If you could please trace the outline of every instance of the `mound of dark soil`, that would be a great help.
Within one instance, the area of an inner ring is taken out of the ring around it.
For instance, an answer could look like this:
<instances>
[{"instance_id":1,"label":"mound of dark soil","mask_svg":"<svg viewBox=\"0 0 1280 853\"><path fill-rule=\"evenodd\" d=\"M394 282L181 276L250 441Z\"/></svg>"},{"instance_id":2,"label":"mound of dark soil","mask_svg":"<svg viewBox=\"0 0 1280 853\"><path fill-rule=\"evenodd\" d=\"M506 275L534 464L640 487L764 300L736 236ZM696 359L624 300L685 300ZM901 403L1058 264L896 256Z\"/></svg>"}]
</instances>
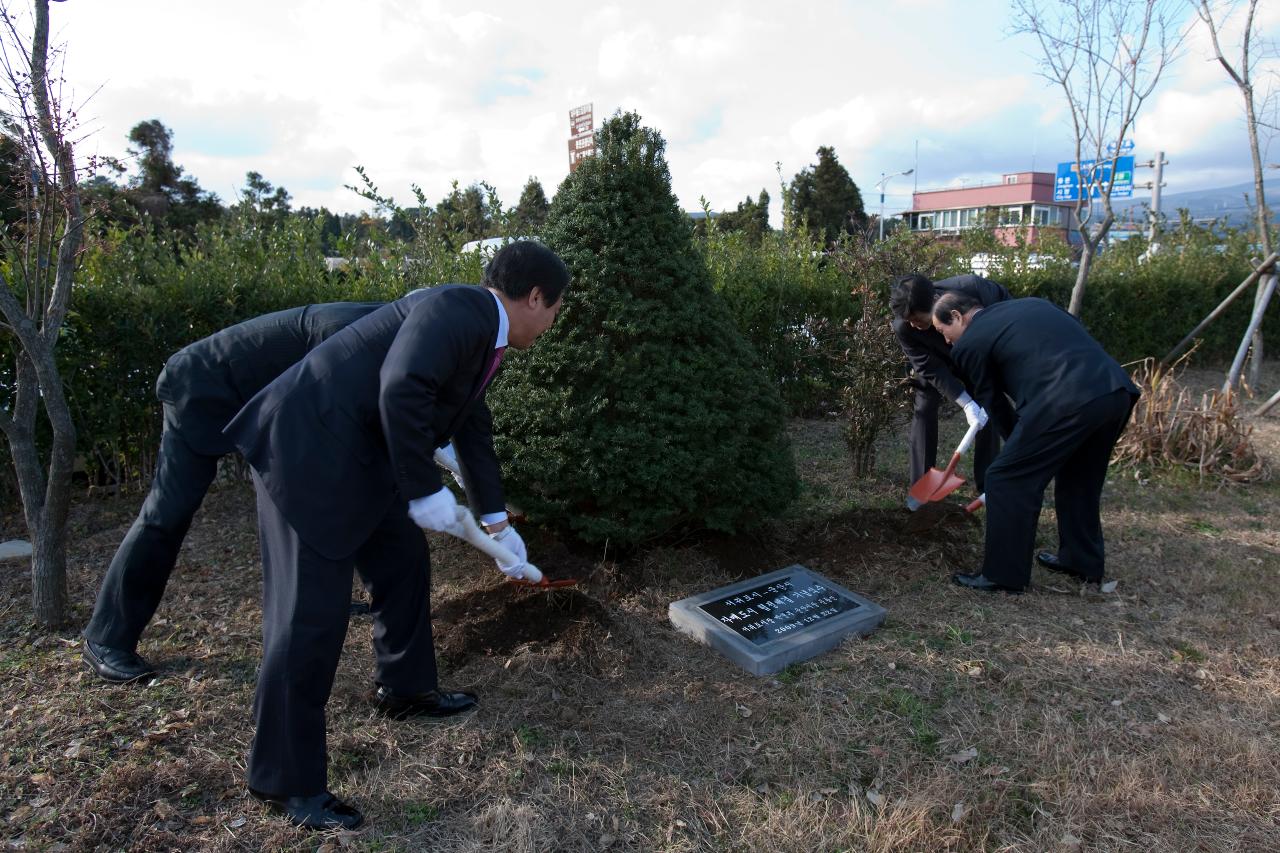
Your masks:
<instances>
[{"instance_id":1,"label":"mound of dark soil","mask_svg":"<svg viewBox=\"0 0 1280 853\"><path fill-rule=\"evenodd\" d=\"M610 619L604 607L594 599L576 589L538 590L503 582L441 603L433 607L437 654L441 661L453 669L476 655L504 655L525 644L556 642L573 650L591 638L605 634Z\"/></svg>"}]
</instances>

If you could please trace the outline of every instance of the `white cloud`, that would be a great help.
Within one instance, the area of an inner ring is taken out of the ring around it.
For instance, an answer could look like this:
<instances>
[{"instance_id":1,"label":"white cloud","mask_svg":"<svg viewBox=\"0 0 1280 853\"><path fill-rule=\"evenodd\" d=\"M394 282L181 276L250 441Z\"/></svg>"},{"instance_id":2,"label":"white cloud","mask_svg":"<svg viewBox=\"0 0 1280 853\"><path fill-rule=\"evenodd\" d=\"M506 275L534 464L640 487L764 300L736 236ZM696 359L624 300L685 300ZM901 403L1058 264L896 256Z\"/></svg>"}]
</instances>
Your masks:
<instances>
[{"instance_id":1,"label":"white cloud","mask_svg":"<svg viewBox=\"0 0 1280 853\"><path fill-rule=\"evenodd\" d=\"M332 0L224 0L216 4L179 4L166 0L53 5L54 30L69 42L67 75L80 97L102 88L84 114L99 131L80 150L123 154L127 131L140 120L156 117L175 130L175 159L207 187L228 198L250 168L289 189L297 203L351 210L366 204L340 187L354 181L353 166L362 163L383 189L407 203L412 182L438 200L452 181L489 180L511 204L530 175L539 177L550 195L567 171L568 109L593 101L598 122L619 109L635 109L667 139L674 189L687 208L705 194L715 207L730 207L765 186L776 199L776 161L787 178L812 161L818 145L831 145L868 196L879 173L909 166L917 138L929 183L1026 167L1033 151L1057 152L1066 134L1059 94L1035 80L1029 42L1005 37L1009 9L1004 0L973 0L965 4L925 0L896 5L825 1L787 6L756 0L721 6L661 0L646 4L477 2L461 8L435 0L398 0L361 4ZM1235 169L1238 96L1224 91L1222 69L1203 58L1204 37L1193 32L1187 51L1139 127L1141 138L1196 153L1196 174ZM1265 25L1274 36L1280 12L1267 10Z\"/></svg>"}]
</instances>

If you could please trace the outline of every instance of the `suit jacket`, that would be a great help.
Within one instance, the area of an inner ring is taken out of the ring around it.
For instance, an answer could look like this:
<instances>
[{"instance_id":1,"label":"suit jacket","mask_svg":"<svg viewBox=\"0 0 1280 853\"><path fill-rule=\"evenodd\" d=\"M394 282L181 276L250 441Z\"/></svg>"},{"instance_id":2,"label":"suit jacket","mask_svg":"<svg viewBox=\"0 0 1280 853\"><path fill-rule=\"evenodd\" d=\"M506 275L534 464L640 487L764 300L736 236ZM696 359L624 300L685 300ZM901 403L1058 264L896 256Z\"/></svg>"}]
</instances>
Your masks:
<instances>
[{"instance_id":1,"label":"suit jacket","mask_svg":"<svg viewBox=\"0 0 1280 853\"><path fill-rule=\"evenodd\" d=\"M407 512L407 502L436 492L442 485L433 450L453 439L464 474L472 509L483 514L505 509L498 461L492 447L492 418L483 398L483 379L493 357L499 322L498 307L488 290L470 285L446 285L414 292L371 313L329 338L251 399L225 429L257 474L273 501L304 542L329 559L342 559L357 550L388 511Z\"/></svg>"},{"instance_id":2,"label":"suit jacket","mask_svg":"<svg viewBox=\"0 0 1280 853\"><path fill-rule=\"evenodd\" d=\"M1085 330L1078 320L1051 302L1038 298L1023 298L997 303L978 312L951 352L956 364L975 386L974 396L985 406L999 394L1006 394L1013 400L1020 425L1026 430L1040 430L1088 405L1094 399L1121 388L1136 396L1139 392L1127 373Z\"/></svg>"},{"instance_id":3,"label":"suit jacket","mask_svg":"<svg viewBox=\"0 0 1280 853\"><path fill-rule=\"evenodd\" d=\"M156 382L156 397L165 404L166 428L178 430L192 450L205 455L222 456L235 449L222 430L249 399L307 353L336 332L385 304L380 302L319 304L274 312L237 324L182 348L168 359Z\"/></svg>"},{"instance_id":4,"label":"suit jacket","mask_svg":"<svg viewBox=\"0 0 1280 853\"><path fill-rule=\"evenodd\" d=\"M915 328L904 319L894 318L893 328L913 370L953 402L965 391L965 383L956 375L950 347L941 334L931 327L922 331ZM934 288L937 295L953 291L964 292L976 297L984 307L1010 299L1010 295L1006 288L997 283L975 275L963 275L934 282Z\"/></svg>"}]
</instances>

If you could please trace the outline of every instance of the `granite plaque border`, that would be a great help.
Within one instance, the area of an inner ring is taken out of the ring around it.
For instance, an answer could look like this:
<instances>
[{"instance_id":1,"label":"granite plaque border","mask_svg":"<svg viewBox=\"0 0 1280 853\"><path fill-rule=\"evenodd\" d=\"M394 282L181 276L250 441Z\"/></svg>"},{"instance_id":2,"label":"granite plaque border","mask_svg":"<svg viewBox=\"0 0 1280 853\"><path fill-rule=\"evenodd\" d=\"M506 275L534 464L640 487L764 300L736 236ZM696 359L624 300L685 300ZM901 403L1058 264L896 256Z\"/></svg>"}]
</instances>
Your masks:
<instances>
[{"instance_id":1,"label":"granite plaque border","mask_svg":"<svg viewBox=\"0 0 1280 853\"><path fill-rule=\"evenodd\" d=\"M800 564L793 565L670 603L668 617L676 629L715 649L753 675L766 675L774 673L793 663L814 657L835 647L851 634L864 636L875 630L888 615L884 608ZM856 602L859 606L795 631L791 634L759 644L752 642L701 609L704 604L736 595L790 576L798 584L818 583Z\"/></svg>"}]
</instances>

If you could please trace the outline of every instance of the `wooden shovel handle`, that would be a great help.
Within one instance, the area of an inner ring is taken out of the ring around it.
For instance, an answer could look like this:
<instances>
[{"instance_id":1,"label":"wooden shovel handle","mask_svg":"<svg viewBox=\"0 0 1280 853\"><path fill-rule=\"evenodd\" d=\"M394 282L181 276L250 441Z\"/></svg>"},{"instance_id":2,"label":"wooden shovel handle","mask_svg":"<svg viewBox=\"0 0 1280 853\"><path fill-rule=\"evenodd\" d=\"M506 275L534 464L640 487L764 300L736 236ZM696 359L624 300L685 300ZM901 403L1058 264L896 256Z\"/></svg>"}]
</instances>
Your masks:
<instances>
[{"instance_id":1,"label":"wooden shovel handle","mask_svg":"<svg viewBox=\"0 0 1280 853\"><path fill-rule=\"evenodd\" d=\"M492 539L481 530L466 507L458 506L456 520L448 532L466 541L504 565L512 565L518 562L518 558L508 549ZM526 562L523 567L523 578L535 584L541 582L543 575L533 564Z\"/></svg>"}]
</instances>

